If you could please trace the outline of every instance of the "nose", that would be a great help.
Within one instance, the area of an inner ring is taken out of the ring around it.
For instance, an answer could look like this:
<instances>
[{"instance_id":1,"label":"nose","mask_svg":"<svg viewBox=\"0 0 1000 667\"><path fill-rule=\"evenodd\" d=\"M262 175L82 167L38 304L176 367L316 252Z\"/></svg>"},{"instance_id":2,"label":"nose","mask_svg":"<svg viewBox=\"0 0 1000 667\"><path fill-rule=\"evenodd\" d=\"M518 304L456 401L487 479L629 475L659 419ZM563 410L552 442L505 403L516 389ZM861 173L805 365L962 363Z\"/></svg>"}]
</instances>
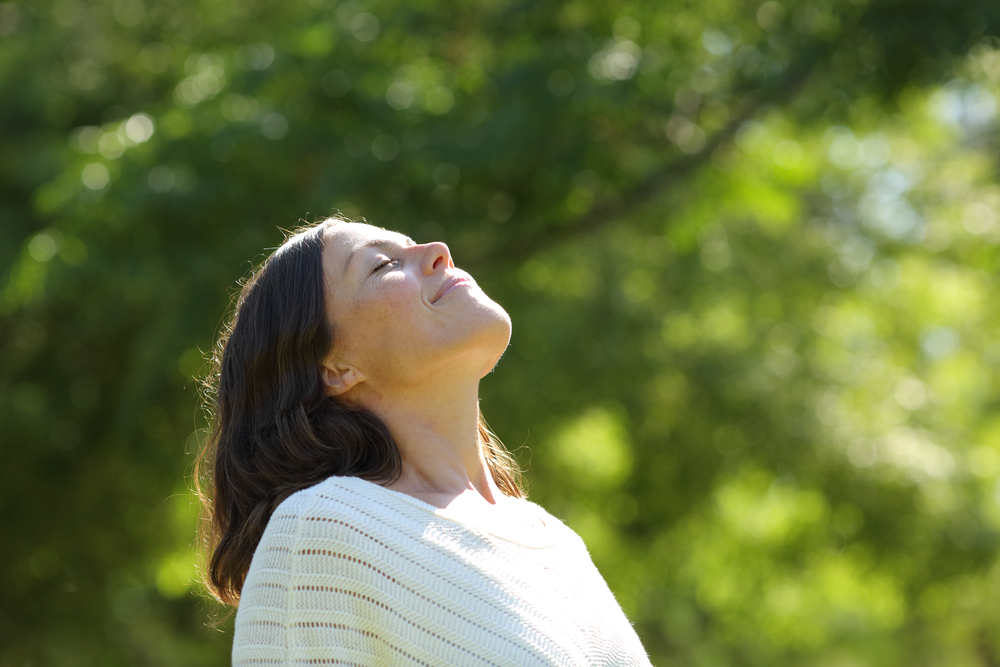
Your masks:
<instances>
[{"instance_id":1,"label":"nose","mask_svg":"<svg viewBox=\"0 0 1000 667\"><path fill-rule=\"evenodd\" d=\"M425 251L422 264L423 271L426 275L430 275L436 271L443 269L454 268L454 266L449 248L446 244L439 242L425 243Z\"/></svg>"}]
</instances>

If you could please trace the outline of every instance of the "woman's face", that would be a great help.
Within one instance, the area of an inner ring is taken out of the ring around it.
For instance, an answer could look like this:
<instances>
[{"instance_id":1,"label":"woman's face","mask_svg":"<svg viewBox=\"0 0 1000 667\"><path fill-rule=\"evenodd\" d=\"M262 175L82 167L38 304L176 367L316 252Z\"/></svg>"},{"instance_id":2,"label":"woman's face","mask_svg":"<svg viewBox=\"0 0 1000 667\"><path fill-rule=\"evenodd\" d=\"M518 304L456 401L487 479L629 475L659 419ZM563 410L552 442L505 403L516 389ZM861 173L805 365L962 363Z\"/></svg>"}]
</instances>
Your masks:
<instances>
[{"instance_id":1,"label":"woman's face","mask_svg":"<svg viewBox=\"0 0 1000 667\"><path fill-rule=\"evenodd\" d=\"M491 370L508 345L511 330L509 315L480 289L471 276L455 267L446 244L440 243L416 244L406 236L361 223L331 223L325 232L324 263L327 312L335 341L331 359L358 369L369 389L419 387L430 381L450 382L474 375L476 381Z\"/></svg>"}]
</instances>

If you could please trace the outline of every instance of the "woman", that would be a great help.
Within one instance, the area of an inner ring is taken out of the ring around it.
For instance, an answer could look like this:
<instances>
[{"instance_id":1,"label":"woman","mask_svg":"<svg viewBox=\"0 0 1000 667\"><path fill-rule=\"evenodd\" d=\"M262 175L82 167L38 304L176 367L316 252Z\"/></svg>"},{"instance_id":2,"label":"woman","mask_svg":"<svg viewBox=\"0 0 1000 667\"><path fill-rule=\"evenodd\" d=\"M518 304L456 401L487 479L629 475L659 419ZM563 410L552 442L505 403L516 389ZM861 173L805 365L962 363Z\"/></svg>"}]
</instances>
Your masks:
<instances>
[{"instance_id":1,"label":"woman","mask_svg":"<svg viewBox=\"0 0 1000 667\"><path fill-rule=\"evenodd\" d=\"M649 665L639 640L576 535L561 522L524 499L515 462L485 428L478 405L478 384L503 354L510 337L510 317L463 271L456 269L444 243L416 244L405 236L368 225L330 219L292 235L244 285L233 321L219 343L215 428L199 464L215 471L207 485L205 535L211 554L205 583L221 601L237 607L233 665L327 664L332 665Z\"/></svg>"}]
</instances>

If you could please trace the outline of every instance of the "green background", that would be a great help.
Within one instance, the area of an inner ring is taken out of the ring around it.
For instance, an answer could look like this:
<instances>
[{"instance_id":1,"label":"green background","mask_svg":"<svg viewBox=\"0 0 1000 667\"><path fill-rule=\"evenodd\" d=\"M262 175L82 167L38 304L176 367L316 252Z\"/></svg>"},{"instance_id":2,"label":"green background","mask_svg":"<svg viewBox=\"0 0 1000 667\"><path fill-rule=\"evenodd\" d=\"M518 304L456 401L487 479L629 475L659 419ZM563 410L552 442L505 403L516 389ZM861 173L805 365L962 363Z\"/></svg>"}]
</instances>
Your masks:
<instances>
[{"instance_id":1,"label":"green background","mask_svg":"<svg viewBox=\"0 0 1000 667\"><path fill-rule=\"evenodd\" d=\"M0 6L0 665L223 665L228 660L232 620L210 629L215 608L195 581L190 467L205 427L196 381L241 277L283 239L280 229L337 212L450 246L453 255L513 317L513 344L481 389L486 417L527 469L531 497L579 531L658 666L1000 665L1000 283L1000 188L997 165L1000 130L1000 6L993 0L889 0L462 2L443 0L23 0Z\"/></svg>"}]
</instances>

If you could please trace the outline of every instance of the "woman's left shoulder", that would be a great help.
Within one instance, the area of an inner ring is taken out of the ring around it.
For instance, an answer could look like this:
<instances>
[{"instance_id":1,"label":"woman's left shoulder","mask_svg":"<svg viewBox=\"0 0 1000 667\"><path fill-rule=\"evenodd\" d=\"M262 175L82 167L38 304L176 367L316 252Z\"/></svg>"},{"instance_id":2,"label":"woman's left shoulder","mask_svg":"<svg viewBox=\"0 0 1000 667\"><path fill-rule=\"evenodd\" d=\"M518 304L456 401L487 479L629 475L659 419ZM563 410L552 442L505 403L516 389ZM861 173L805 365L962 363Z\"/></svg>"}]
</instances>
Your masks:
<instances>
[{"instance_id":1,"label":"woman's left shoulder","mask_svg":"<svg viewBox=\"0 0 1000 667\"><path fill-rule=\"evenodd\" d=\"M577 541L582 545L582 541L579 537L562 519L546 510L543 506L525 498L511 498L520 508L524 512L531 515L541 522L545 529L554 533L557 539Z\"/></svg>"}]
</instances>

